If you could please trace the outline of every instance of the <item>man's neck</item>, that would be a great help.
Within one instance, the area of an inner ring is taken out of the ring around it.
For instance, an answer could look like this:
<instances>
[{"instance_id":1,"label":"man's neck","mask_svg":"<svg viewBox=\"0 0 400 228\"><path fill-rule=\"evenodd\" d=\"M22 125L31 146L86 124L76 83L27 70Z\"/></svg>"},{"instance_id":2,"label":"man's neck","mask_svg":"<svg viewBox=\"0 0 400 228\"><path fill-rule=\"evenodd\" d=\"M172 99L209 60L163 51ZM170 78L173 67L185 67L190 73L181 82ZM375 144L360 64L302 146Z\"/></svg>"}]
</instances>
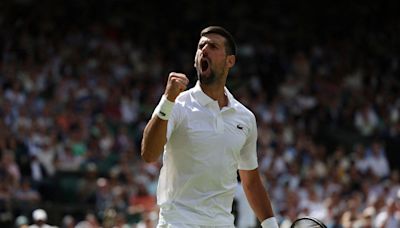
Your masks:
<instances>
[{"instance_id":1,"label":"man's neck","mask_svg":"<svg viewBox=\"0 0 400 228\"><path fill-rule=\"evenodd\" d=\"M219 106L221 109L226 106L228 105L228 99L225 93L224 87L223 83L222 85L215 84L211 85L206 85L200 84L201 87L204 93L214 100L218 102Z\"/></svg>"}]
</instances>

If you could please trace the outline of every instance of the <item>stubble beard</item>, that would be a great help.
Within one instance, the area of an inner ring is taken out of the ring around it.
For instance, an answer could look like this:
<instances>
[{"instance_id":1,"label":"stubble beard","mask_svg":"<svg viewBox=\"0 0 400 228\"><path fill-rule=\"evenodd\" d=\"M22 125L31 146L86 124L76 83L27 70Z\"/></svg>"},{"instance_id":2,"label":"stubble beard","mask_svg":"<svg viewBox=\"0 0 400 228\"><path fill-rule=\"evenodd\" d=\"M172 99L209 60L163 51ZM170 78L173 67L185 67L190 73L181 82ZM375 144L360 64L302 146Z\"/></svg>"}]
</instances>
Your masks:
<instances>
[{"instance_id":1,"label":"stubble beard","mask_svg":"<svg viewBox=\"0 0 400 228\"><path fill-rule=\"evenodd\" d=\"M209 85L213 84L216 80L217 77L216 76L215 72L214 72L211 70L209 75L208 76L203 73L199 71L197 72L198 76L198 78L201 84L205 85Z\"/></svg>"}]
</instances>

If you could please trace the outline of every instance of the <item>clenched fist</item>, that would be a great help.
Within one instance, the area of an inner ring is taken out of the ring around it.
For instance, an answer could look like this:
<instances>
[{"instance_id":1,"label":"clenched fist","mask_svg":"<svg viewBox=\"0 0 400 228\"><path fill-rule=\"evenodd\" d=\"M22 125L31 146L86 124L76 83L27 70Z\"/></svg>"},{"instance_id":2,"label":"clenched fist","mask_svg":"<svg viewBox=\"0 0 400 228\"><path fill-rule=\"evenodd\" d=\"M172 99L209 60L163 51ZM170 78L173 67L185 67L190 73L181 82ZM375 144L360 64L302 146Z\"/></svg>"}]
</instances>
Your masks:
<instances>
[{"instance_id":1,"label":"clenched fist","mask_svg":"<svg viewBox=\"0 0 400 228\"><path fill-rule=\"evenodd\" d=\"M179 94L185 90L189 82L189 81L185 74L173 72L172 71L169 75L167 84L166 86L165 95L169 101L174 102L176 98Z\"/></svg>"}]
</instances>

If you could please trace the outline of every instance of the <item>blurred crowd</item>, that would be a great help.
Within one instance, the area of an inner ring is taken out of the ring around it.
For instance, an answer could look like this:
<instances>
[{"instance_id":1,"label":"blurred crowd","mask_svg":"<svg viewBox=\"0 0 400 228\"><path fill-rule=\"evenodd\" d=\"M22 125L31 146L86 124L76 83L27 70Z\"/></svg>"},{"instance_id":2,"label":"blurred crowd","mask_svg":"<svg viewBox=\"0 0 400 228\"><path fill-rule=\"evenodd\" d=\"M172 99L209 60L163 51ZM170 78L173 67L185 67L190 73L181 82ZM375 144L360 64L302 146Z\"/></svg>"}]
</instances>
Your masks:
<instances>
[{"instance_id":1,"label":"blurred crowd","mask_svg":"<svg viewBox=\"0 0 400 228\"><path fill-rule=\"evenodd\" d=\"M181 1L170 11L166 12L163 3L138 3L127 1L61 1L57 4L50 1L39 4L35 0L4 1L0 13L0 222L6 226L34 224L35 219L31 212L42 207L49 223L62 227L153 227L157 220L157 209L155 195L161 161L147 165L140 159L140 143L142 131L163 91L167 75L172 70L186 73L194 85L196 78L192 62L200 30L210 24L219 24L232 31L238 42L238 62L228 79L228 86L236 98L252 110L257 117L259 166L281 227L288 227L298 216L311 216L321 219L330 227L400 227L400 84L399 27L392 20L396 19L389 6L368 2L364 5L339 5L325 15L297 3L297 11L267 3L255 9L244 3L232 3L230 10L224 10L229 1L201 3ZM372 14L376 17L373 24L368 17ZM236 205L235 213L245 213ZM331 18L336 10L341 17Z\"/></svg>"}]
</instances>

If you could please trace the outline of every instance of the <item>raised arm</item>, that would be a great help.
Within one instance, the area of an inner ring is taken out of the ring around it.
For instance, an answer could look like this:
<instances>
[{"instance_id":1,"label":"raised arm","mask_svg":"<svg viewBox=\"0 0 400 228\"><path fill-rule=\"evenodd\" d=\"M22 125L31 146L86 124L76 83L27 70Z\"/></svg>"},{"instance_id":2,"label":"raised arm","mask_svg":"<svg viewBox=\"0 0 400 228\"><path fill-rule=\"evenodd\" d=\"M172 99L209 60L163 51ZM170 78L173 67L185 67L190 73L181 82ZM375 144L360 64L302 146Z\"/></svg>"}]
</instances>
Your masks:
<instances>
[{"instance_id":1,"label":"raised arm","mask_svg":"<svg viewBox=\"0 0 400 228\"><path fill-rule=\"evenodd\" d=\"M181 92L185 90L189 82L187 78L184 74L180 73L171 72L169 75L166 87L164 94L153 115L147 124L144 130L143 135L141 147L141 154L143 159L147 162L152 162L157 161L163 151L164 146L167 140L166 136L168 120L170 115L176 98Z\"/></svg>"}]
</instances>

